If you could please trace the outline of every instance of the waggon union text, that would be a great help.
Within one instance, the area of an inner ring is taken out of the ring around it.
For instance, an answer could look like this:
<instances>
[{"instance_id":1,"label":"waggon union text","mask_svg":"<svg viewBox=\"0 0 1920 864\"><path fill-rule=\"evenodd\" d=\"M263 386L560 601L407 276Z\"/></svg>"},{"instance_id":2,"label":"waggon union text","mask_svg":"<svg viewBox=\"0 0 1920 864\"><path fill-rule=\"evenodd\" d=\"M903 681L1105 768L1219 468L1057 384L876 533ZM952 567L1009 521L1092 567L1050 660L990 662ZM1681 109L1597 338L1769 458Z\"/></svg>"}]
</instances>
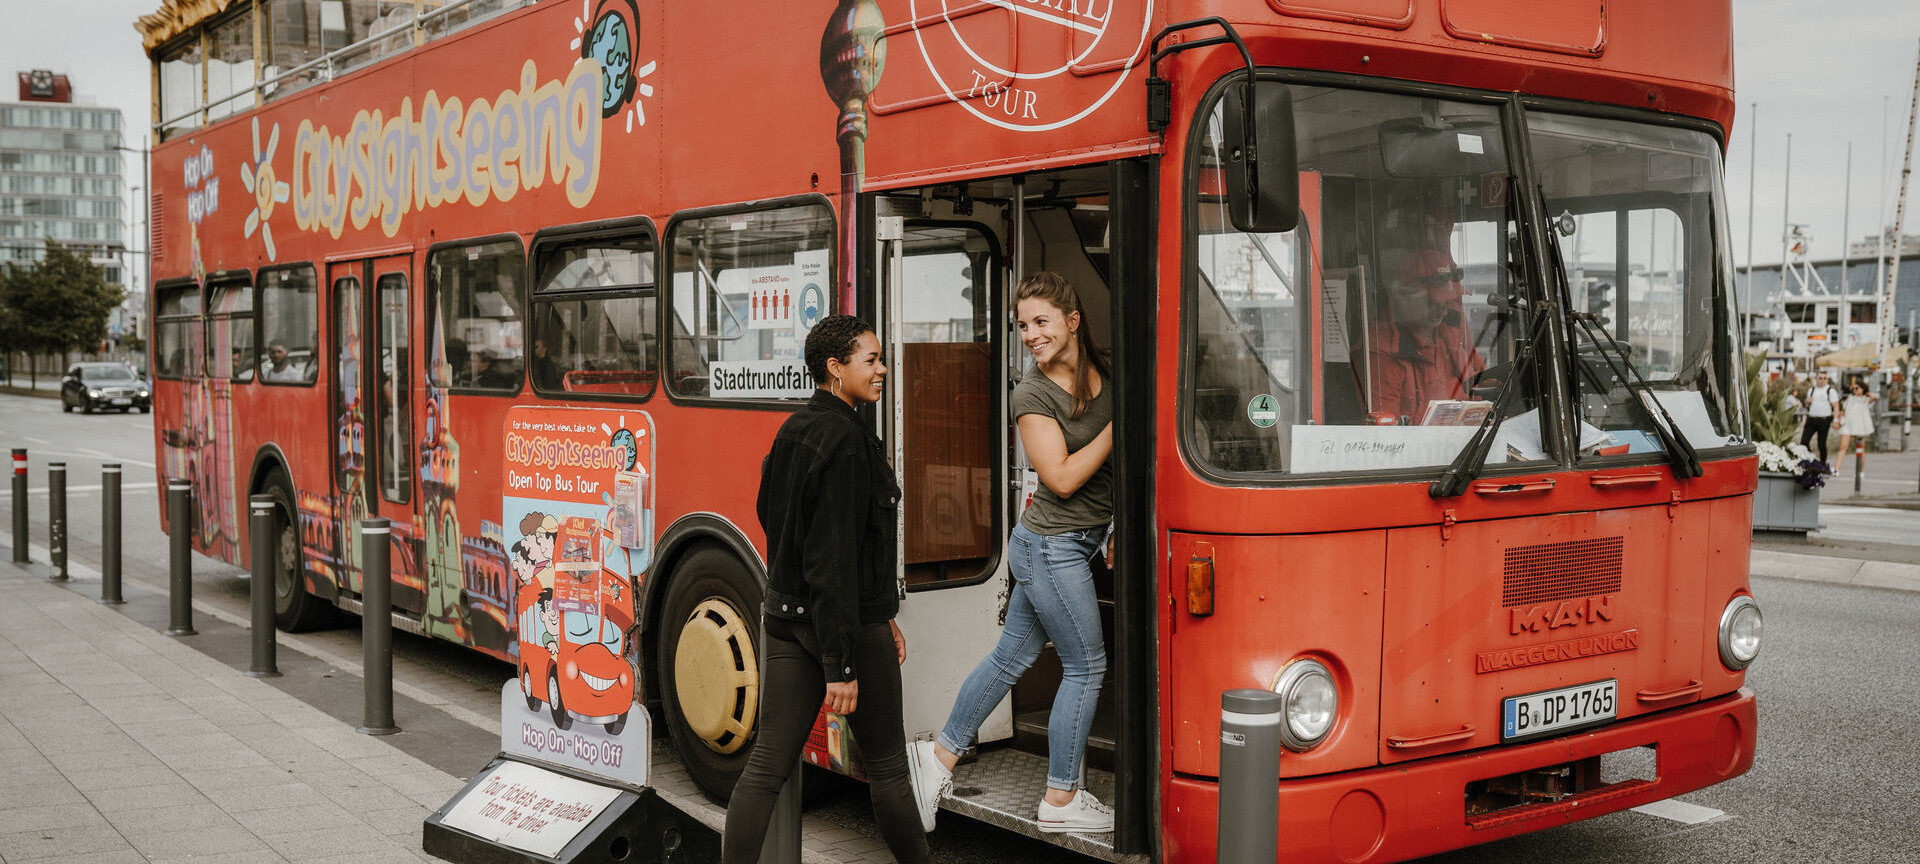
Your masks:
<instances>
[{"instance_id":1,"label":"waggon union text","mask_svg":"<svg viewBox=\"0 0 1920 864\"><path fill-rule=\"evenodd\" d=\"M1621 632L1576 638L1560 642L1483 652L1476 656L1476 673L1486 673L1638 649L1638 630L1627 630Z\"/></svg>"}]
</instances>

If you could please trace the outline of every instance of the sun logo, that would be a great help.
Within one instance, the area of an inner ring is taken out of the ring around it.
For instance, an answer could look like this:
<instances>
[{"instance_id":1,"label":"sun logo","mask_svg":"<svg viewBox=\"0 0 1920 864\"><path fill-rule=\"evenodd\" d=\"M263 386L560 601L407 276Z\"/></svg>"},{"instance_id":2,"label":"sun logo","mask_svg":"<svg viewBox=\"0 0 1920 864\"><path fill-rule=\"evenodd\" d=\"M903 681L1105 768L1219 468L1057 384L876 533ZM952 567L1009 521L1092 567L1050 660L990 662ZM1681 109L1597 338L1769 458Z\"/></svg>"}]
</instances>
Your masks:
<instances>
[{"instance_id":1,"label":"sun logo","mask_svg":"<svg viewBox=\"0 0 1920 864\"><path fill-rule=\"evenodd\" d=\"M276 260L277 254L269 220L276 204L288 202L291 188L287 182L277 180L272 163L280 135L278 123L273 125L265 150L261 149L258 117L252 120L253 150L253 162L241 164L241 177L243 184L254 196L255 207L246 220L243 235L250 238L258 228L270 261Z\"/></svg>"},{"instance_id":2,"label":"sun logo","mask_svg":"<svg viewBox=\"0 0 1920 864\"><path fill-rule=\"evenodd\" d=\"M654 96L653 85L640 81L655 72L656 64L651 61L635 70L633 57L637 49L638 13L634 0L598 0L599 12L595 12L595 0L583 0L582 13L573 22L577 35L569 44L584 59L595 59L602 69L601 105L603 118L611 118L631 104L625 122L626 131L631 133L636 125L645 126L646 118L640 98Z\"/></svg>"}]
</instances>

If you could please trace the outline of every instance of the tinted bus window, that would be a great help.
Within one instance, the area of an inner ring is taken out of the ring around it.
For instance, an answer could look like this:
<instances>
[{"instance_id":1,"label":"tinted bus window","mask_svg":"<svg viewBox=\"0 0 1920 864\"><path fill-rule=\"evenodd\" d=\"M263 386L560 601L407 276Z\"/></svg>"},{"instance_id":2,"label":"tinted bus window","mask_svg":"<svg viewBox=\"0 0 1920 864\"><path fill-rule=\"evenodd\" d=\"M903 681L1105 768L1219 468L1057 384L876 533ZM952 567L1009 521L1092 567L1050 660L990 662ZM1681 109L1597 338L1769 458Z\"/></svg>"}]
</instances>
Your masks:
<instances>
[{"instance_id":1,"label":"tinted bus window","mask_svg":"<svg viewBox=\"0 0 1920 864\"><path fill-rule=\"evenodd\" d=\"M657 383L655 258L652 237L644 235L563 242L537 250L530 377L537 392L553 394L644 398L652 393Z\"/></svg>"},{"instance_id":2,"label":"tinted bus window","mask_svg":"<svg viewBox=\"0 0 1920 864\"><path fill-rule=\"evenodd\" d=\"M501 392L518 392L523 375L522 288L525 268L522 248L517 240L507 239L437 249L431 255L428 273L430 346L437 346L437 356L428 359L432 382L438 386Z\"/></svg>"},{"instance_id":3,"label":"tinted bus window","mask_svg":"<svg viewBox=\"0 0 1920 864\"><path fill-rule=\"evenodd\" d=\"M155 333L154 370L156 377L177 379L198 374L198 353L191 348L200 330L201 299L197 286L160 287L155 319Z\"/></svg>"},{"instance_id":4,"label":"tinted bus window","mask_svg":"<svg viewBox=\"0 0 1920 864\"><path fill-rule=\"evenodd\" d=\"M256 359L260 381L277 384L311 384L316 380L318 367L316 352L318 340L318 284L314 269L308 264L263 272L260 279L259 313L261 338L265 348Z\"/></svg>"},{"instance_id":5,"label":"tinted bus window","mask_svg":"<svg viewBox=\"0 0 1920 864\"><path fill-rule=\"evenodd\" d=\"M833 213L823 204L809 203L772 210L711 215L677 222L670 230L669 243L673 253L670 311L672 389L676 395L737 400L807 398L813 387L804 363L804 340L813 323L831 310L830 252L833 238Z\"/></svg>"},{"instance_id":6,"label":"tinted bus window","mask_svg":"<svg viewBox=\"0 0 1920 864\"><path fill-rule=\"evenodd\" d=\"M239 281L214 287L208 333L207 364L209 376L243 383L253 379L253 325L251 285Z\"/></svg>"}]
</instances>

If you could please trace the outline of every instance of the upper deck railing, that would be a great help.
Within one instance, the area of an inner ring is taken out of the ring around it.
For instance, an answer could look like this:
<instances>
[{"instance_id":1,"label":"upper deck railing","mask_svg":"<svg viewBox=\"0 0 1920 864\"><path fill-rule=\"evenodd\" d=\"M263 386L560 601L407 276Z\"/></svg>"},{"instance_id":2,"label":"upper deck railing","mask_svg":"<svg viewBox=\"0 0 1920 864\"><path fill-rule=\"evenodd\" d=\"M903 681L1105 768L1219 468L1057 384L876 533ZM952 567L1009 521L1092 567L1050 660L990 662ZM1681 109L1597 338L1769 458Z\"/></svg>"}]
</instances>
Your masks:
<instances>
[{"instance_id":1,"label":"upper deck railing","mask_svg":"<svg viewBox=\"0 0 1920 864\"><path fill-rule=\"evenodd\" d=\"M254 108L266 103L453 34L516 9L533 4L537 0L449 0L429 10L429 0L414 0L410 7L398 3L378 21L367 36L270 76L258 75L274 67L249 59L256 73L251 85L215 99L199 100L192 108L160 119L152 126L160 140L204 126L245 109L233 103L251 97ZM205 94L209 61L204 42L195 90ZM260 0L239 17L266 12L274 0ZM205 41L207 27L197 25L190 38ZM156 105L165 105L165 83L163 79ZM229 26L236 20L229 17L216 26Z\"/></svg>"}]
</instances>

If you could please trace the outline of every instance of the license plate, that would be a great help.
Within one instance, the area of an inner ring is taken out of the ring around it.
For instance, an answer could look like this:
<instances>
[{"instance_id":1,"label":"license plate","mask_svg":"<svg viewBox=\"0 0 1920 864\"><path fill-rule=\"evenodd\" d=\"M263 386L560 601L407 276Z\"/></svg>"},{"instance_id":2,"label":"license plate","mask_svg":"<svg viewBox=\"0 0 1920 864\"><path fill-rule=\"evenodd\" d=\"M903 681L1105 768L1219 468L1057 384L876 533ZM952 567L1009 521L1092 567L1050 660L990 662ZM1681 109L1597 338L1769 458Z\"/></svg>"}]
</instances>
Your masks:
<instances>
[{"instance_id":1,"label":"license plate","mask_svg":"<svg viewBox=\"0 0 1920 864\"><path fill-rule=\"evenodd\" d=\"M129 398L115 398L111 400L111 404L116 405L130 405L132 400Z\"/></svg>"},{"instance_id":2,"label":"license plate","mask_svg":"<svg viewBox=\"0 0 1920 864\"><path fill-rule=\"evenodd\" d=\"M1503 727L1502 738L1509 741L1545 735L1609 721L1617 716L1617 679L1505 698L1502 704Z\"/></svg>"}]
</instances>

